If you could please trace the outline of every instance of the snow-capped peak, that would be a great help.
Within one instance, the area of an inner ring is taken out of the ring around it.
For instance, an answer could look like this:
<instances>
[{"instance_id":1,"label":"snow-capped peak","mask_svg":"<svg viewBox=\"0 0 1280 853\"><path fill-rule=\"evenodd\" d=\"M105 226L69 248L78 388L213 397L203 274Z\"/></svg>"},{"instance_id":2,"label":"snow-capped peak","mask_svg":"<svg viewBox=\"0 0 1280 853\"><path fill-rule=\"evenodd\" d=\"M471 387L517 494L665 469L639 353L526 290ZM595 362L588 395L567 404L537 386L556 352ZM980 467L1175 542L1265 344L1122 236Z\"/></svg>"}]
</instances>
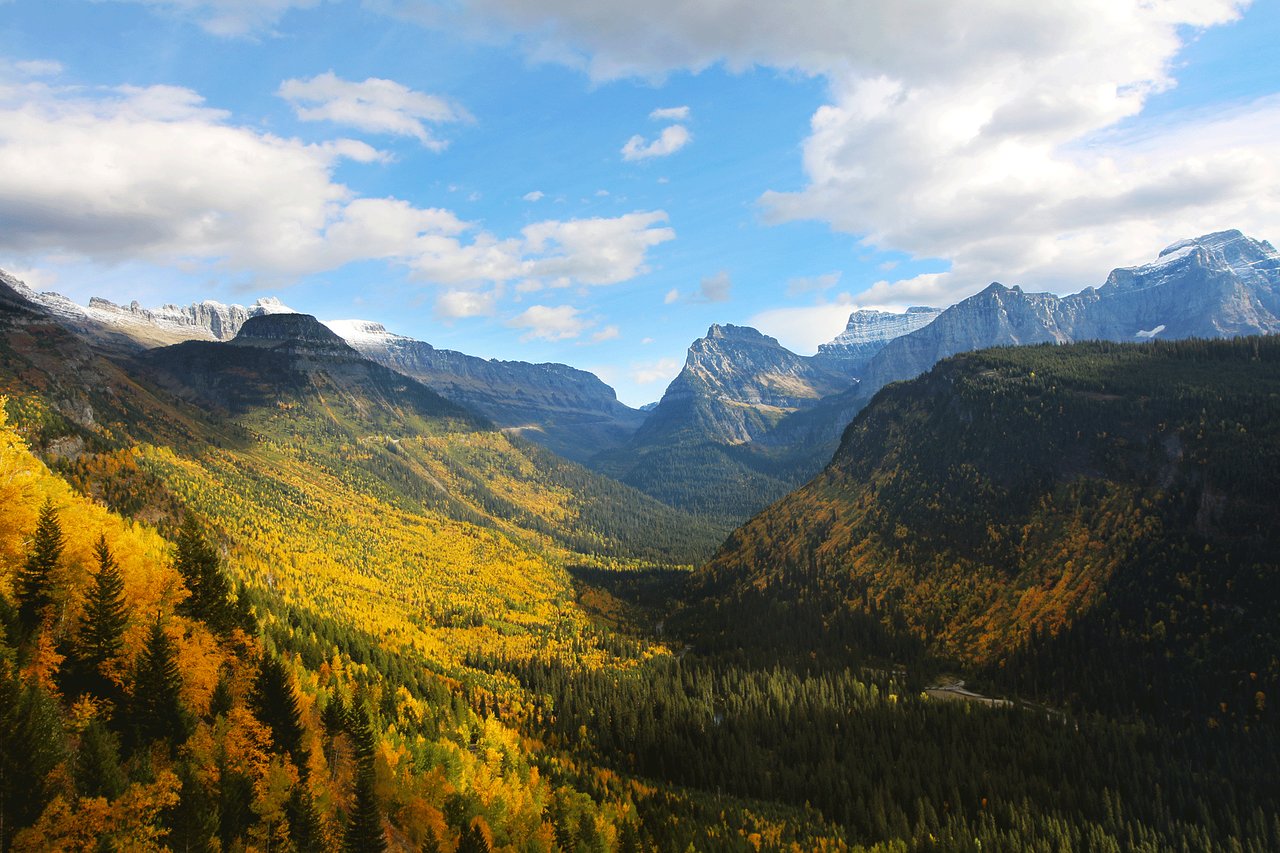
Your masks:
<instances>
[{"instance_id":1,"label":"snow-capped peak","mask_svg":"<svg viewBox=\"0 0 1280 853\"><path fill-rule=\"evenodd\" d=\"M383 324L373 321L353 319L323 321L324 325L353 346L377 344L385 344L404 337L389 332Z\"/></svg>"},{"instance_id":2,"label":"snow-capped peak","mask_svg":"<svg viewBox=\"0 0 1280 853\"><path fill-rule=\"evenodd\" d=\"M290 313L300 313L286 305L277 297L269 296L257 300L249 307L248 311L251 316L257 316L273 314Z\"/></svg>"}]
</instances>

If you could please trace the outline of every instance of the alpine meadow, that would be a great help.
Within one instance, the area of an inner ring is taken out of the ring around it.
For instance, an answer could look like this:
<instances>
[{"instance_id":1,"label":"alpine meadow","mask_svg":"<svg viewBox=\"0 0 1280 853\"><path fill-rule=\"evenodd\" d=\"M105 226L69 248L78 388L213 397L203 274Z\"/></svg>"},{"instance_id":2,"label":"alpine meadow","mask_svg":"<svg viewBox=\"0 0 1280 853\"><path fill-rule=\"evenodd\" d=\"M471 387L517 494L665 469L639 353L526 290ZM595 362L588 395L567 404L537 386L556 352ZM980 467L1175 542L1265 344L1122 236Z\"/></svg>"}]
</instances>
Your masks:
<instances>
[{"instance_id":1,"label":"alpine meadow","mask_svg":"<svg viewBox=\"0 0 1280 853\"><path fill-rule=\"evenodd\" d=\"M1224 851L1280 851L1280 251L1280 76L1273 61L1280 11L1260 0L841 3L637 3L631 0L12 0L0 4L0 851L655 853L701 851Z\"/></svg>"}]
</instances>

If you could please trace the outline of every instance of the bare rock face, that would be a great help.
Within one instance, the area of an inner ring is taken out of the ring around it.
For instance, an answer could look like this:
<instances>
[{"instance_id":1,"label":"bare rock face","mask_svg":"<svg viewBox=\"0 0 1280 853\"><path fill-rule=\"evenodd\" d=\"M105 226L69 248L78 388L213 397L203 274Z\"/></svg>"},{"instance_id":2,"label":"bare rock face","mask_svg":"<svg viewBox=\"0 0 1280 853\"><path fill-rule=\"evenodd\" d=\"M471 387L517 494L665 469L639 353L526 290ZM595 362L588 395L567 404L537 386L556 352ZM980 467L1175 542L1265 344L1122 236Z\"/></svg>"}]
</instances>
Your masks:
<instances>
[{"instance_id":1,"label":"bare rock face","mask_svg":"<svg viewBox=\"0 0 1280 853\"><path fill-rule=\"evenodd\" d=\"M337 320L326 324L363 356L417 380L449 399L484 415L508 431L518 433L568 458L579 462L625 443L644 419L644 413L618 402L615 391L592 373L561 364L492 360L437 348L425 342L389 332L382 324L361 320Z\"/></svg>"},{"instance_id":2,"label":"bare rock face","mask_svg":"<svg viewBox=\"0 0 1280 853\"><path fill-rule=\"evenodd\" d=\"M929 325L941 313L942 309L920 306L908 308L905 313L895 313L871 309L856 310L850 315L846 329L830 342L819 346L816 358L833 366L837 366L852 376L858 376L869 361L890 341Z\"/></svg>"},{"instance_id":3,"label":"bare rock face","mask_svg":"<svg viewBox=\"0 0 1280 853\"><path fill-rule=\"evenodd\" d=\"M690 345L685 365L637 435L637 440L651 441L664 434L688 433L726 444L745 443L760 437L786 414L816 404L821 398L849 387L854 379L831 363L817 358L798 355L781 346L777 340L749 327L712 325L707 334Z\"/></svg>"}]
</instances>

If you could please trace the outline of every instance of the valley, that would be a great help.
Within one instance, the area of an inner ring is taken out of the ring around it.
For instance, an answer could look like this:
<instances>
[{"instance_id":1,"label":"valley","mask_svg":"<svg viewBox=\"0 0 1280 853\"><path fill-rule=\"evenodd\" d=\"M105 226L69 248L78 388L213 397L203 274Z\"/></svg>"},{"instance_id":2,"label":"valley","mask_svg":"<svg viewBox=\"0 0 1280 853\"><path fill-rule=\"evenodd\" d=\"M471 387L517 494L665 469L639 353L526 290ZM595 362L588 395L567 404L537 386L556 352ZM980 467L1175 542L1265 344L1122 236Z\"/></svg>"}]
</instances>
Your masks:
<instances>
[{"instance_id":1,"label":"valley","mask_svg":"<svg viewBox=\"0 0 1280 853\"><path fill-rule=\"evenodd\" d=\"M376 330L263 307L134 312L122 327L7 283L0 291L0 569L0 780L0 849L497 850L1269 849L1280 843L1280 800L1270 781L1277 757L1276 495L1280 495L1280 341L1255 329L1165 325L1179 340L1132 341L1156 316L1136 311L1104 341L1098 325L1055 336L1075 306L1103 300L1105 287L1064 306L996 286L951 309L851 316L847 332L815 356L798 356L754 329L714 325L653 411L628 410L596 377L561 366L484 361ZM1247 256L1251 304L1267 305L1280 269L1268 244L1215 235L1172 251L1159 286L1193 286L1179 268L1239 285ZM987 336L958 342L944 334L957 315L995 318ZM902 348L926 354L893 369L918 374L870 388ZM1112 274L1111 290L1157 274L1146 267ZM134 329L162 315L169 338ZM576 461L554 451L578 435Z\"/></svg>"}]
</instances>

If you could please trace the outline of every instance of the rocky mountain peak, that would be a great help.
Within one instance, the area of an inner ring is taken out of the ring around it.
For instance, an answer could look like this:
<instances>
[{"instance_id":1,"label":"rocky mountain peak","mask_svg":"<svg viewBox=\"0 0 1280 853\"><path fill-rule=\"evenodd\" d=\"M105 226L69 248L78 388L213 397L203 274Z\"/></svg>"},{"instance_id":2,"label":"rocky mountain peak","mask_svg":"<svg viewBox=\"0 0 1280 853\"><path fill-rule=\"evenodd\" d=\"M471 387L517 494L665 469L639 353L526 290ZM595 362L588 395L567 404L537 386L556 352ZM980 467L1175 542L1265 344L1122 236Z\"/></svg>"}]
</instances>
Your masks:
<instances>
[{"instance_id":1,"label":"rocky mountain peak","mask_svg":"<svg viewBox=\"0 0 1280 853\"><path fill-rule=\"evenodd\" d=\"M292 313L261 314L246 320L229 344L241 346L277 347L283 345L292 349L310 352L328 352L356 355L355 351L340 337L312 315Z\"/></svg>"}]
</instances>

